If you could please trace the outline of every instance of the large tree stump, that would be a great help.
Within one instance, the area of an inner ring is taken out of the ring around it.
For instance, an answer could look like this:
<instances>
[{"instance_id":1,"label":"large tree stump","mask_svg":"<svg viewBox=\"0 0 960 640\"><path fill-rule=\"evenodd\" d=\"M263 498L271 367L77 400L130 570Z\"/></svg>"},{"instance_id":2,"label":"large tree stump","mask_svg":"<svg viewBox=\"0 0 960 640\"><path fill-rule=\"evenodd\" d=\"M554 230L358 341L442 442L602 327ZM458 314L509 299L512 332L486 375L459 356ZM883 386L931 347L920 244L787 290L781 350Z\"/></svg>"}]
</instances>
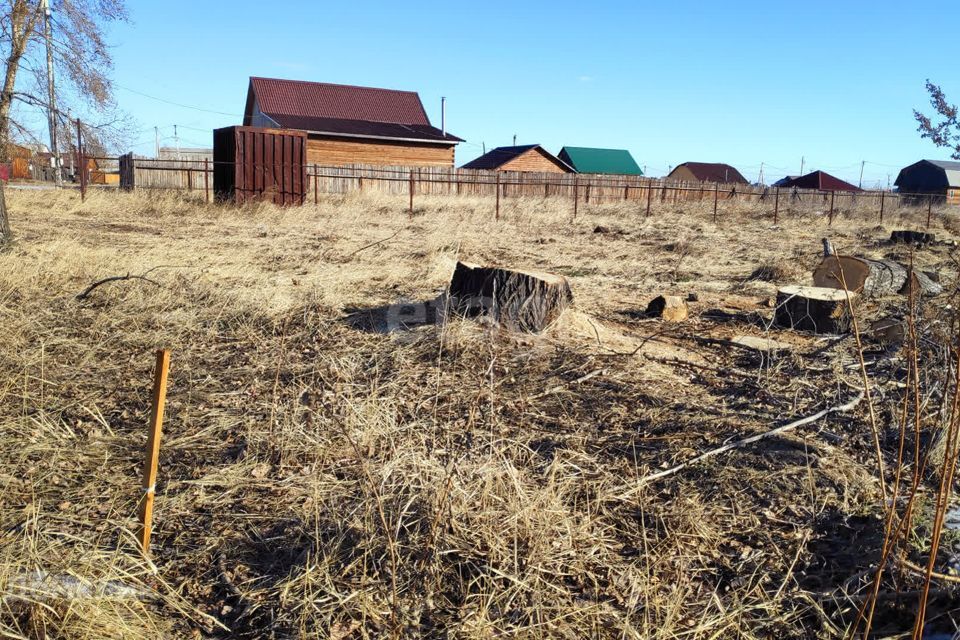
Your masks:
<instances>
[{"instance_id":1,"label":"large tree stump","mask_svg":"<svg viewBox=\"0 0 960 640\"><path fill-rule=\"evenodd\" d=\"M847 295L851 296L851 303L856 297L857 293L835 288L790 285L778 289L774 322L778 326L817 333L846 333L849 329L851 321L847 303Z\"/></svg>"},{"instance_id":2,"label":"large tree stump","mask_svg":"<svg viewBox=\"0 0 960 640\"><path fill-rule=\"evenodd\" d=\"M934 234L924 232L909 230L895 230L891 232L890 241L892 243L929 244L934 242L935 238Z\"/></svg>"},{"instance_id":3,"label":"large tree stump","mask_svg":"<svg viewBox=\"0 0 960 640\"><path fill-rule=\"evenodd\" d=\"M940 295L942 287L925 274L916 270L911 273L910 268L891 260L875 260L850 256L831 255L824 258L813 272L813 282L815 286L842 289L844 281L847 289L867 297L879 297L897 294L908 295L912 287L917 295L930 296Z\"/></svg>"},{"instance_id":4,"label":"large tree stump","mask_svg":"<svg viewBox=\"0 0 960 640\"><path fill-rule=\"evenodd\" d=\"M572 294L568 281L562 276L543 272L512 270L493 267L482 267L458 261L450 285L450 307L453 312L468 316L488 315L505 327L512 330L528 332L540 332L554 322L572 301Z\"/></svg>"}]
</instances>

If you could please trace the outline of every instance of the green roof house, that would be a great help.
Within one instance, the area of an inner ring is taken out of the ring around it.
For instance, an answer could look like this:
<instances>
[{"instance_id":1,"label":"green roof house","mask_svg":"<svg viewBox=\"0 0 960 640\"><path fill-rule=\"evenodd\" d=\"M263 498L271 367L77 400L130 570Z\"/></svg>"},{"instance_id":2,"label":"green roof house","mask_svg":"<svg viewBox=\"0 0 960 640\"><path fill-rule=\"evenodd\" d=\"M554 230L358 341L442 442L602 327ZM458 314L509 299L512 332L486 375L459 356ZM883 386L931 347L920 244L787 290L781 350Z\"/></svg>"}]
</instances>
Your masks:
<instances>
[{"instance_id":1,"label":"green roof house","mask_svg":"<svg viewBox=\"0 0 960 640\"><path fill-rule=\"evenodd\" d=\"M592 174L643 175L642 170L627 150L574 147L567 146L562 149L558 156L562 161L571 166L579 173Z\"/></svg>"}]
</instances>

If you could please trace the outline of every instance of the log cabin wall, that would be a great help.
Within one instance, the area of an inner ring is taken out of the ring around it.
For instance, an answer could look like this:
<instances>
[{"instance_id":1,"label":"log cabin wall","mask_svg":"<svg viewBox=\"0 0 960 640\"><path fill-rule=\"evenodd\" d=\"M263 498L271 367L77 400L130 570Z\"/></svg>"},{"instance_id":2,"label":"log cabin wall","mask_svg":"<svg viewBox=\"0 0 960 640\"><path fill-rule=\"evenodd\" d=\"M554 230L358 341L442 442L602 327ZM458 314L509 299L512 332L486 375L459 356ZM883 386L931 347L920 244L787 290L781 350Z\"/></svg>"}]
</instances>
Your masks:
<instances>
[{"instance_id":1,"label":"log cabin wall","mask_svg":"<svg viewBox=\"0 0 960 640\"><path fill-rule=\"evenodd\" d=\"M556 173L570 173L570 171L559 165L545 154L540 148L535 148L528 151L498 167L499 171L537 172Z\"/></svg>"},{"instance_id":2,"label":"log cabin wall","mask_svg":"<svg viewBox=\"0 0 960 640\"><path fill-rule=\"evenodd\" d=\"M367 141L310 134L307 143L307 163L323 166L337 166L359 164L378 166L421 166L454 167L454 145L448 145L380 140L371 140Z\"/></svg>"}]
</instances>

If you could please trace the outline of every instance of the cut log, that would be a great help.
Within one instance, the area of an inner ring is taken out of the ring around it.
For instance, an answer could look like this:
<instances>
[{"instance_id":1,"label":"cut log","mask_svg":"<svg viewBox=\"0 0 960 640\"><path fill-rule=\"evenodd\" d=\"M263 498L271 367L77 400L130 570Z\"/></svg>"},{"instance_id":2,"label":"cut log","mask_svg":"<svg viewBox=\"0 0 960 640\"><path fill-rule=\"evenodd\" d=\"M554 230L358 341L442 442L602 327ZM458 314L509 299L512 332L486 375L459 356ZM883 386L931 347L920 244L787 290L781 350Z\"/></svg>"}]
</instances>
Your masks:
<instances>
[{"instance_id":1,"label":"cut log","mask_svg":"<svg viewBox=\"0 0 960 640\"><path fill-rule=\"evenodd\" d=\"M730 341L734 344L744 349L766 354L775 354L785 352L792 350L792 345L772 339L752 336L736 336Z\"/></svg>"},{"instance_id":2,"label":"cut log","mask_svg":"<svg viewBox=\"0 0 960 640\"><path fill-rule=\"evenodd\" d=\"M540 332L554 322L572 301L572 294L568 281L563 276L542 272L513 270L493 267L483 267L458 261L450 285L450 309L456 313L470 317L488 315L508 329L527 332Z\"/></svg>"},{"instance_id":3,"label":"cut log","mask_svg":"<svg viewBox=\"0 0 960 640\"><path fill-rule=\"evenodd\" d=\"M646 313L648 316L661 318L666 321L671 322L680 322L684 320L688 317L688 308L686 303L680 296L665 296L661 295L651 301L647 306Z\"/></svg>"},{"instance_id":4,"label":"cut log","mask_svg":"<svg viewBox=\"0 0 960 640\"><path fill-rule=\"evenodd\" d=\"M842 289L844 281L848 290L859 293L866 297L879 297L897 294L908 295L912 286L918 295L929 296L939 295L942 291L942 287L925 274L916 270L910 273L910 268L891 260L875 260L850 256L842 256L833 255L824 258L813 272L813 286Z\"/></svg>"},{"instance_id":5,"label":"cut log","mask_svg":"<svg viewBox=\"0 0 960 640\"><path fill-rule=\"evenodd\" d=\"M857 296L856 292L846 292L841 289L822 287L812 287L791 285L783 287L778 290L774 322L778 326L799 330L833 334L848 332L851 321L846 298L849 293L852 302Z\"/></svg>"},{"instance_id":6,"label":"cut log","mask_svg":"<svg viewBox=\"0 0 960 640\"><path fill-rule=\"evenodd\" d=\"M932 243L936 240L934 234L923 232L908 230L895 230L891 232L890 241L892 243L928 244Z\"/></svg>"},{"instance_id":7,"label":"cut log","mask_svg":"<svg viewBox=\"0 0 960 640\"><path fill-rule=\"evenodd\" d=\"M883 345L899 345L905 340L906 330L903 321L892 318L885 318L872 322L866 334L870 337Z\"/></svg>"}]
</instances>

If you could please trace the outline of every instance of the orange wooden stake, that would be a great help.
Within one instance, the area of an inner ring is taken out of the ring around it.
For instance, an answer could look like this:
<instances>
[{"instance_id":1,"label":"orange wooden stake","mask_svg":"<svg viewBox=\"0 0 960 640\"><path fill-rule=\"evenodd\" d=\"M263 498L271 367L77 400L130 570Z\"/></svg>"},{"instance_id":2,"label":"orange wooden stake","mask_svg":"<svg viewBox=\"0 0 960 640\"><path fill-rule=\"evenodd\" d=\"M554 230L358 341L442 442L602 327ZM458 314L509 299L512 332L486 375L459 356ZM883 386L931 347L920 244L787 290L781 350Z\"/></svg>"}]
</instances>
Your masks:
<instances>
[{"instance_id":1,"label":"orange wooden stake","mask_svg":"<svg viewBox=\"0 0 960 640\"><path fill-rule=\"evenodd\" d=\"M149 553L156 479L157 475L160 440L167 386L167 378L170 356L169 349L157 350L151 413L147 445L145 455L142 478L142 494L140 502L139 514L141 527L139 538L142 550L145 555Z\"/></svg>"}]
</instances>

